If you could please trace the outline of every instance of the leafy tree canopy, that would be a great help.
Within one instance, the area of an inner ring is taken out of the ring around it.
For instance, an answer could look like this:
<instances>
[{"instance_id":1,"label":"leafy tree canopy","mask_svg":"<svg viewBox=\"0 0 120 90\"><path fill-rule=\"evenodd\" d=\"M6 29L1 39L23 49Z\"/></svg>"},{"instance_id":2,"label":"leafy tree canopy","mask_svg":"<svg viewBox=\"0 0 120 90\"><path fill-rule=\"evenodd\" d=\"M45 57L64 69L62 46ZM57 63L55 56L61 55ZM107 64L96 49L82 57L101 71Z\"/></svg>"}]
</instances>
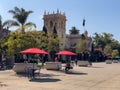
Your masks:
<instances>
[{"instance_id":1,"label":"leafy tree canopy","mask_svg":"<svg viewBox=\"0 0 120 90\"><path fill-rule=\"evenodd\" d=\"M70 34L79 34L79 30L74 26L75 27L72 27L69 31Z\"/></svg>"},{"instance_id":2,"label":"leafy tree canopy","mask_svg":"<svg viewBox=\"0 0 120 90\"><path fill-rule=\"evenodd\" d=\"M112 49L110 45L106 45L104 49L104 53L107 57L108 56L112 54Z\"/></svg>"},{"instance_id":3,"label":"leafy tree canopy","mask_svg":"<svg viewBox=\"0 0 120 90\"><path fill-rule=\"evenodd\" d=\"M93 40L95 48L100 48L104 49L107 44L109 44L110 45L112 49L117 48L119 48L120 47L120 43L116 40L114 39L112 34L108 33L105 33L105 32L101 34L95 33L94 32Z\"/></svg>"},{"instance_id":4,"label":"leafy tree canopy","mask_svg":"<svg viewBox=\"0 0 120 90\"><path fill-rule=\"evenodd\" d=\"M86 52L87 50L87 40L81 39L80 41L76 46L76 52L78 53L82 52Z\"/></svg>"},{"instance_id":5,"label":"leafy tree canopy","mask_svg":"<svg viewBox=\"0 0 120 90\"><path fill-rule=\"evenodd\" d=\"M113 50L112 55L113 59L114 58L118 55L119 55L119 54L118 50Z\"/></svg>"}]
</instances>

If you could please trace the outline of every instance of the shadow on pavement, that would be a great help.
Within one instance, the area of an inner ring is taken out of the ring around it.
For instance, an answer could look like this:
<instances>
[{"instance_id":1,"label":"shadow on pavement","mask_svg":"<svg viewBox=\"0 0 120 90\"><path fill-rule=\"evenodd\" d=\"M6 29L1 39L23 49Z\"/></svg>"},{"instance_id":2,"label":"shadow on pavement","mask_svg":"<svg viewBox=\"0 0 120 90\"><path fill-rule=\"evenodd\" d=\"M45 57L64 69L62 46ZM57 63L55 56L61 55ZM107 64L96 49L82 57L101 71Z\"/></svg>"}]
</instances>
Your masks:
<instances>
[{"instance_id":1,"label":"shadow on pavement","mask_svg":"<svg viewBox=\"0 0 120 90\"><path fill-rule=\"evenodd\" d=\"M49 77L58 76L62 76L60 75L50 74L46 74L40 73L40 77Z\"/></svg>"},{"instance_id":2,"label":"shadow on pavement","mask_svg":"<svg viewBox=\"0 0 120 90\"><path fill-rule=\"evenodd\" d=\"M65 74L74 75L88 75L88 73L86 73L75 71L70 71Z\"/></svg>"},{"instance_id":3,"label":"shadow on pavement","mask_svg":"<svg viewBox=\"0 0 120 90\"><path fill-rule=\"evenodd\" d=\"M88 67L91 68L104 68L104 67L92 66L93 67Z\"/></svg>"},{"instance_id":4,"label":"shadow on pavement","mask_svg":"<svg viewBox=\"0 0 120 90\"><path fill-rule=\"evenodd\" d=\"M55 82L62 81L60 79L48 78L34 78L28 81L35 82Z\"/></svg>"},{"instance_id":5,"label":"shadow on pavement","mask_svg":"<svg viewBox=\"0 0 120 90\"><path fill-rule=\"evenodd\" d=\"M49 77L58 76L62 76L58 74L57 75L55 74L48 74L40 73L39 75L35 74L35 77ZM24 73L18 73L20 74L15 74L11 76L23 77L28 77L28 75Z\"/></svg>"},{"instance_id":6,"label":"shadow on pavement","mask_svg":"<svg viewBox=\"0 0 120 90\"><path fill-rule=\"evenodd\" d=\"M71 70L66 73L65 70L58 70L60 71L55 71L57 72L66 74L79 75L87 75L88 73L79 72L77 71Z\"/></svg>"}]
</instances>

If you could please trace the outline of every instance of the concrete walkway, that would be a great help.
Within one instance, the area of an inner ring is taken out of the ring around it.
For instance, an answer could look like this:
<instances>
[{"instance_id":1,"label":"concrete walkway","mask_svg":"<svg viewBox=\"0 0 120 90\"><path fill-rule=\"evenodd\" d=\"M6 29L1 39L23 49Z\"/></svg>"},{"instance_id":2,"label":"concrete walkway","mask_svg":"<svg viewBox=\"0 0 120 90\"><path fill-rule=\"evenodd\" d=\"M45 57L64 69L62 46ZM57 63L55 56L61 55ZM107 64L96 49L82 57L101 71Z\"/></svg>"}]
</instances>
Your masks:
<instances>
[{"instance_id":1,"label":"concrete walkway","mask_svg":"<svg viewBox=\"0 0 120 90\"><path fill-rule=\"evenodd\" d=\"M104 64L106 63L93 63L93 66L91 67L81 67L75 66L73 70L71 70L69 74L65 74L63 69L59 71L55 71L43 69L41 71L41 76L36 79L29 81L29 79L28 78L21 75L16 75L12 70L0 71L0 90L120 90L120 63Z\"/></svg>"}]
</instances>

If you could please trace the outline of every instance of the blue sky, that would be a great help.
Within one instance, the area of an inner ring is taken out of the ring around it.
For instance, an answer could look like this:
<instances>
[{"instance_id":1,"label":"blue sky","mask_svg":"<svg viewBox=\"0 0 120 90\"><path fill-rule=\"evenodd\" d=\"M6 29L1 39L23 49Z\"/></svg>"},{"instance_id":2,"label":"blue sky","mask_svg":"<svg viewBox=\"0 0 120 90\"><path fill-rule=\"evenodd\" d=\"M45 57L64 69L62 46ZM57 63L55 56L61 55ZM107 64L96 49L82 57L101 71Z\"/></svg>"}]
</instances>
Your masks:
<instances>
[{"instance_id":1,"label":"blue sky","mask_svg":"<svg viewBox=\"0 0 120 90\"><path fill-rule=\"evenodd\" d=\"M88 32L89 36L93 36L93 33L98 32L96 33L100 33L104 32L113 34L115 39L119 41L120 42L120 4L120 0L0 0L0 15L2 15L3 21L10 19L12 19L12 15L7 11L12 9L16 6L20 8L24 8L26 10L31 10L35 12L33 13L32 13L28 19L28 21L31 21L37 24L37 30L41 30L43 26L43 20L42 20L45 9L48 12L52 13L54 11L56 12L58 8L62 13L65 12L66 14L67 19L66 26L66 33L68 33L72 26L74 26L81 31L79 32L82 33L84 32L84 29L82 25L83 20L84 16L86 20L86 29Z\"/></svg>"}]
</instances>

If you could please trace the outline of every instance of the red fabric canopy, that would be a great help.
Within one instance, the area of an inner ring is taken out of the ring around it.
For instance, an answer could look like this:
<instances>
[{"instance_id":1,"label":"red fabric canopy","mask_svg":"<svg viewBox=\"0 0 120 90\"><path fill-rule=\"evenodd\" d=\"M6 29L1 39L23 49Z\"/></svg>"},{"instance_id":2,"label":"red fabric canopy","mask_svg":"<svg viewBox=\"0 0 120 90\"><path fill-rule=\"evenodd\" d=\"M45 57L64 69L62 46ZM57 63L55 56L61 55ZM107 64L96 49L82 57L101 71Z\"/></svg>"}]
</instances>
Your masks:
<instances>
[{"instance_id":1,"label":"red fabric canopy","mask_svg":"<svg viewBox=\"0 0 120 90\"><path fill-rule=\"evenodd\" d=\"M70 51L64 50L65 51L61 51L55 54L62 55L75 55L77 54Z\"/></svg>"},{"instance_id":2,"label":"red fabric canopy","mask_svg":"<svg viewBox=\"0 0 120 90\"><path fill-rule=\"evenodd\" d=\"M37 48L32 48L28 49L25 50L19 52L21 53L24 54L48 54L48 52L46 52L43 50L41 50Z\"/></svg>"}]
</instances>

